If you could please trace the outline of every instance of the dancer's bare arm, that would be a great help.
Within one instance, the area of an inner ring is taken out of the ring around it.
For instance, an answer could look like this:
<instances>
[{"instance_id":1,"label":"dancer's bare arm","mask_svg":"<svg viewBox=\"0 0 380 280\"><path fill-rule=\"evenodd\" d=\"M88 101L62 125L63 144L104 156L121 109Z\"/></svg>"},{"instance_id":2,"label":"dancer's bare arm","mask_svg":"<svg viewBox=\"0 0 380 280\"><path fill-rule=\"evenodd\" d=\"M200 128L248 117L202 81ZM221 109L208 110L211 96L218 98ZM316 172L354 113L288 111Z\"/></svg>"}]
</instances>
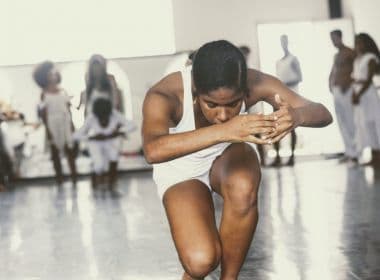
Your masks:
<instances>
[{"instance_id":1,"label":"dancer's bare arm","mask_svg":"<svg viewBox=\"0 0 380 280\"><path fill-rule=\"evenodd\" d=\"M248 72L249 95L248 102L248 106L252 106L259 101L264 101L272 105L276 111L272 114L278 118L278 126L275 132L266 138L270 139L275 142L282 138L293 129L299 126L310 127L322 127L326 126L332 122L332 116L325 106L319 103L313 102L299 95L288 88L275 77L250 69Z\"/></svg>"},{"instance_id":2,"label":"dancer's bare arm","mask_svg":"<svg viewBox=\"0 0 380 280\"><path fill-rule=\"evenodd\" d=\"M269 133L273 131L275 126L274 120L274 116L252 115L245 115L237 116L230 120L222 124L213 125L187 132L174 134L169 134L169 127L175 127L181 117L181 112L177 109L182 106L180 96L183 95L182 80L179 73L175 73L166 77L148 91L143 106L143 125L142 129L143 145L145 156L148 162L153 163L158 163L174 159L200 150L222 142L250 142L262 144L267 143L266 141L255 137L254 134L263 133Z\"/></svg>"}]
</instances>

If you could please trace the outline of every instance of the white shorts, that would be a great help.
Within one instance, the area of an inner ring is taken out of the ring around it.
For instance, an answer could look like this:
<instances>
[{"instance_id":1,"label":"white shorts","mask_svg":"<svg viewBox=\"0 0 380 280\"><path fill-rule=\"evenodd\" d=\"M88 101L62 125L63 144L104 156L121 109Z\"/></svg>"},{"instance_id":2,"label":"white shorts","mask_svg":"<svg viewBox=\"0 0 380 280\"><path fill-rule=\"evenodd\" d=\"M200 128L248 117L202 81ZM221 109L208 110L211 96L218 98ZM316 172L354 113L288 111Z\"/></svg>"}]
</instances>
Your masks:
<instances>
[{"instance_id":1,"label":"white shorts","mask_svg":"<svg viewBox=\"0 0 380 280\"><path fill-rule=\"evenodd\" d=\"M211 192L212 192L212 188L211 188L209 176L210 170L208 170L204 173L199 175L193 176L186 176L186 174L183 174L177 173L177 176L169 176L164 180L158 180L156 179L154 180L157 186L157 191L160 198L162 200L165 193L169 188L179 183L184 182L190 180L197 180L205 184L210 191ZM173 172L177 172L174 169Z\"/></svg>"},{"instance_id":2,"label":"white shorts","mask_svg":"<svg viewBox=\"0 0 380 280\"><path fill-rule=\"evenodd\" d=\"M105 173L109 170L109 166L110 162L117 162L119 155L119 139L110 139L112 140L98 141L88 141L88 147L89 151L92 162L93 171L97 174Z\"/></svg>"},{"instance_id":3,"label":"white shorts","mask_svg":"<svg viewBox=\"0 0 380 280\"><path fill-rule=\"evenodd\" d=\"M195 153L170 161L159 164L154 164L153 169L153 178L157 186L157 191L161 201L165 193L170 187L182 182L195 179L203 183L212 191L209 177L211 168L215 160L223 153L225 149L231 145L231 143L221 143ZM256 150L255 145L247 142L254 150Z\"/></svg>"}]
</instances>

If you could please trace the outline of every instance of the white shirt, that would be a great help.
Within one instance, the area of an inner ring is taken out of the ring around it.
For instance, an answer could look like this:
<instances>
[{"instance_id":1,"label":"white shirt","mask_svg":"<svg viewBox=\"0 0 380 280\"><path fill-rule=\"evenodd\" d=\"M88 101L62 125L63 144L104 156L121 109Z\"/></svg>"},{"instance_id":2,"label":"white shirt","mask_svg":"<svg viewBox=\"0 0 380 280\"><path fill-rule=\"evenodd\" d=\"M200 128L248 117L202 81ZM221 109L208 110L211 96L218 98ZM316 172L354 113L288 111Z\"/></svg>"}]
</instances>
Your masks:
<instances>
[{"instance_id":1,"label":"white shirt","mask_svg":"<svg viewBox=\"0 0 380 280\"><path fill-rule=\"evenodd\" d=\"M277 61L276 66L276 74L279 79L284 83L286 84L300 80L299 74L296 70L295 72L294 64L299 64L298 60L294 55L290 54L287 55L287 56Z\"/></svg>"},{"instance_id":2,"label":"white shirt","mask_svg":"<svg viewBox=\"0 0 380 280\"><path fill-rule=\"evenodd\" d=\"M74 133L73 137L75 141L82 140L87 140L91 137L100 134L107 136L111 135L119 127L120 132L128 133L133 131L136 127L133 121L126 119L122 114L115 110L113 110L110 117L108 124L106 127L101 126L97 117L92 113L89 114L85 121L83 126L79 130Z\"/></svg>"}]
</instances>

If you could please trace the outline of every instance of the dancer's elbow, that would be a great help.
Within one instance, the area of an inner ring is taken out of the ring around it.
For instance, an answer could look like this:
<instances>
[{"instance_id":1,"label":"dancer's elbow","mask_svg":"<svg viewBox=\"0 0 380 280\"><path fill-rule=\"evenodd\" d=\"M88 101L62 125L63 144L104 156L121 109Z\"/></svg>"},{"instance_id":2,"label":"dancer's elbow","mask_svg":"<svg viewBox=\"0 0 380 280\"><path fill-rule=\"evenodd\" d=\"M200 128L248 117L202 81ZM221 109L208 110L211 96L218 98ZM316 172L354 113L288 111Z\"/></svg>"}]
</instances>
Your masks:
<instances>
[{"instance_id":1,"label":"dancer's elbow","mask_svg":"<svg viewBox=\"0 0 380 280\"><path fill-rule=\"evenodd\" d=\"M155 143L149 143L143 145L144 156L146 160L149 164L154 164L164 162L165 160L162 153L159 148Z\"/></svg>"},{"instance_id":2,"label":"dancer's elbow","mask_svg":"<svg viewBox=\"0 0 380 280\"><path fill-rule=\"evenodd\" d=\"M144 156L146 161L150 164L154 164L159 162L158 157L156 150L152 145L148 144L147 144L143 146Z\"/></svg>"},{"instance_id":3,"label":"dancer's elbow","mask_svg":"<svg viewBox=\"0 0 380 280\"><path fill-rule=\"evenodd\" d=\"M320 104L319 104L321 112L320 123L319 121L320 127L324 127L329 125L333 122L333 118L331 113L329 111L324 105Z\"/></svg>"}]
</instances>

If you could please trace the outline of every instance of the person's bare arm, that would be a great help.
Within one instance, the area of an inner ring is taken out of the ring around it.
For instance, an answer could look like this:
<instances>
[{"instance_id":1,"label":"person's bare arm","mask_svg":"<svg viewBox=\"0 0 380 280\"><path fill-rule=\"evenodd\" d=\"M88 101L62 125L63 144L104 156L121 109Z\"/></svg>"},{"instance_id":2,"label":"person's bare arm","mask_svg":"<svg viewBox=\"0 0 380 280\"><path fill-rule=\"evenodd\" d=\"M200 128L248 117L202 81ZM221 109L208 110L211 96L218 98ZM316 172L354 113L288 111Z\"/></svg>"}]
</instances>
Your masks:
<instances>
[{"instance_id":1,"label":"person's bare arm","mask_svg":"<svg viewBox=\"0 0 380 280\"><path fill-rule=\"evenodd\" d=\"M256 133L271 133L274 129L273 116L251 115L237 116L231 120L223 124L212 125L204 128L197 129L192 131L174 134L169 134L169 128L176 125L176 109L181 106L176 91L183 89L178 89L178 84L182 83L179 73L174 73L165 78L149 90L144 101L143 110L143 125L142 129L143 147L146 159L150 163L158 163L174 159L200 150L222 142L241 142L246 141L260 143L262 144L267 142L252 135Z\"/></svg>"},{"instance_id":2,"label":"person's bare arm","mask_svg":"<svg viewBox=\"0 0 380 280\"><path fill-rule=\"evenodd\" d=\"M39 113L43 123L45 127L47 139L52 140L52 135L49 129L48 124L48 117L46 107L43 105L43 106L39 108ZM44 100L44 96L45 94L43 91L40 96L40 98L41 104L40 102L39 107Z\"/></svg>"},{"instance_id":3,"label":"person's bare arm","mask_svg":"<svg viewBox=\"0 0 380 280\"><path fill-rule=\"evenodd\" d=\"M329 89L331 93L332 91L332 90L334 82L334 78L336 70L336 64L337 54L336 56L335 54L333 63L332 68L329 75Z\"/></svg>"},{"instance_id":4,"label":"person's bare arm","mask_svg":"<svg viewBox=\"0 0 380 280\"><path fill-rule=\"evenodd\" d=\"M79 109L83 106L81 105L84 105L84 96L86 93L85 89L84 92L83 90L80 94L80 97L79 102L76 108L77 110L81 110Z\"/></svg>"},{"instance_id":5,"label":"person's bare arm","mask_svg":"<svg viewBox=\"0 0 380 280\"><path fill-rule=\"evenodd\" d=\"M253 70L249 70L249 73L251 84L249 85L250 93L248 101L248 105L252 105L259 101L264 101L272 105L276 111L272 114L278 118L277 122L278 126L273 134L266 136L274 142L279 140L292 130L298 126L311 127L322 127L326 126L332 122L332 116L325 106L319 103L313 102L299 95L288 88L275 77Z\"/></svg>"}]
</instances>

